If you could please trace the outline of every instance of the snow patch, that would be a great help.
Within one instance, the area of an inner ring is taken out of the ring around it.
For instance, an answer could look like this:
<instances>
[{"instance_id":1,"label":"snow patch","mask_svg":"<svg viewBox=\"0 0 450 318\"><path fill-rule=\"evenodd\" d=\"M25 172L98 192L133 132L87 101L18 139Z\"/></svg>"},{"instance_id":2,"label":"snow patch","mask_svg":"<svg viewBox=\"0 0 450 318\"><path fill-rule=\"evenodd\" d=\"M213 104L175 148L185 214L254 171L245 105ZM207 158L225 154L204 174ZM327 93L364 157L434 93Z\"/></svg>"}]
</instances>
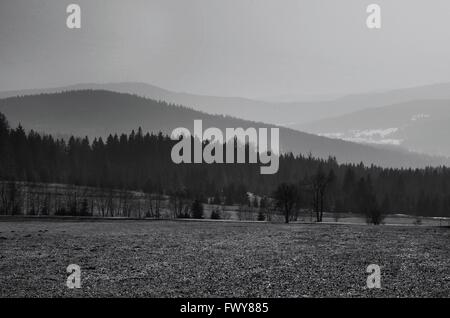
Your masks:
<instances>
[{"instance_id":1,"label":"snow patch","mask_svg":"<svg viewBox=\"0 0 450 318\"><path fill-rule=\"evenodd\" d=\"M351 130L350 132L357 138L370 137L374 138L375 137L385 138L385 137L394 133L398 131L398 128L389 128L385 129L381 129L361 130Z\"/></svg>"},{"instance_id":2,"label":"snow patch","mask_svg":"<svg viewBox=\"0 0 450 318\"><path fill-rule=\"evenodd\" d=\"M388 128L386 129L375 129L355 130L351 130L346 133L339 132L327 133L319 134L322 136L335 139L340 139L353 142L360 143L378 144L385 145L393 145L398 146L404 141L401 139L385 138L397 132L400 128Z\"/></svg>"},{"instance_id":3,"label":"snow patch","mask_svg":"<svg viewBox=\"0 0 450 318\"><path fill-rule=\"evenodd\" d=\"M429 118L432 117L428 114L425 114L422 113L414 115L411 117L411 121L417 121L423 119Z\"/></svg>"}]
</instances>

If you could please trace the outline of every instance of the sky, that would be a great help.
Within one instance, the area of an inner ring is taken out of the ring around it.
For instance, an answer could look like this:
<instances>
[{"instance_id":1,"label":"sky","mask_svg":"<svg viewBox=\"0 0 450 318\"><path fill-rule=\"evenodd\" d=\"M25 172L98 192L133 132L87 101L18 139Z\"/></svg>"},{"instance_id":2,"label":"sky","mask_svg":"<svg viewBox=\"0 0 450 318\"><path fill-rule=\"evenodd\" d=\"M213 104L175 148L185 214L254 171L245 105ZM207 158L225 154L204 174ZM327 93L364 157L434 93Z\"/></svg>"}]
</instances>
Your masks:
<instances>
[{"instance_id":1,"label":"sky","mask_svg":"<svg viewBox=\"0 0 450 318\"><path fill-rule=\"evenodd\" d=\"M275 96L336 95L369 92L439 83L450 82L450 1L445 0L239 0L40 0L0 0L0 91L63 86L80 83L97 83L130 81L148 83L172 90L207 95L267 98ZM377 31L366 27L366 7L373 2L381 6L382 28ZM81 30L71 30L66 27L66 8L71 2L81 6Z\"/></svg>"}]
</instances>

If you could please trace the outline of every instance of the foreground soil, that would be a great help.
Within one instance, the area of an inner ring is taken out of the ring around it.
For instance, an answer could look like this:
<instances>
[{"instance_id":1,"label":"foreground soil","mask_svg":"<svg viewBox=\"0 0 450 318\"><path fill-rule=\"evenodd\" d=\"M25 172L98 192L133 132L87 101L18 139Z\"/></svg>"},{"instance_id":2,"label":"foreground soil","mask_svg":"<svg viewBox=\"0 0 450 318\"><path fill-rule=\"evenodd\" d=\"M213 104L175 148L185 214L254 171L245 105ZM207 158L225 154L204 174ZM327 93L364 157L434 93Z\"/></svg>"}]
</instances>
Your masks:
<instances>
[{"instance_id":1,"label":"foreground soil","mask_svg":"<svg viewBox=\"0 0 450 318\"><path fill-rule=\"evenodd\" d=\"M137 297L450 297L450 229L435 227L301 224L283 224L177 221L122 221L97 222L27 221L0 222L0 297L98 297L102 296ZM69 264L78 264L81 268L81 289L67 289L66 282L68 275L66 269ZM370 264L378 264L381 268L381 289L368 289L366 268Z\"/></svg>"}]
</instances>

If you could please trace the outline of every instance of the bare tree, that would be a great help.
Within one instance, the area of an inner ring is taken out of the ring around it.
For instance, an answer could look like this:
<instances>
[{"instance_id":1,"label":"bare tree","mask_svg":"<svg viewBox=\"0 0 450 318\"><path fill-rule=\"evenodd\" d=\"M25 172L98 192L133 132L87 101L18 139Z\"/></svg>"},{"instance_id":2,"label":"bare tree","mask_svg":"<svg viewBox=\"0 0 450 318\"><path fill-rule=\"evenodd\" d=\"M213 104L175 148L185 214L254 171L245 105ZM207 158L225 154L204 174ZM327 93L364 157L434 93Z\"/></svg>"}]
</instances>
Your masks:
<instances>
[{"instance_id":1,"label":"bare tree","mask_svg":"<svg viewBox=\"0 0 450 318\"><path fill-rule=\"evenodd\" d=\"M320 166L312 180L313 196L313 202L314 210L316 213L316 218L317 222L322 222L323 218L324 205L324 201L328 185L335 180L335 175L332 169L327 176Z\"/></svg>"},{"instance_id":2,"label":"bare tree","mask_svg":"<svg viewBox=\"0 0 450 318\"><path fill-rule=\"evenodd\" d=\"M190 209L191 201L189 200L187 191L183 188L179 188L171 195L169 203L170 207L171 210L173 214L173 218L189 218L190 216Z\"/></svg>"},{"instance_id":3,"label":"bare tree","mask_svg":"<svg viewBox=\"0 0 450 318\"><path fill-rule=\"evenodd\" d=\"M295 185L286 183L281 183L276 190L274 194L274 199L275 197L277 207L282 208L285 218L285 223L289 223L293 209L295 205L299 200L299 196L297 188Z\"/></svg>"}]
</instances>

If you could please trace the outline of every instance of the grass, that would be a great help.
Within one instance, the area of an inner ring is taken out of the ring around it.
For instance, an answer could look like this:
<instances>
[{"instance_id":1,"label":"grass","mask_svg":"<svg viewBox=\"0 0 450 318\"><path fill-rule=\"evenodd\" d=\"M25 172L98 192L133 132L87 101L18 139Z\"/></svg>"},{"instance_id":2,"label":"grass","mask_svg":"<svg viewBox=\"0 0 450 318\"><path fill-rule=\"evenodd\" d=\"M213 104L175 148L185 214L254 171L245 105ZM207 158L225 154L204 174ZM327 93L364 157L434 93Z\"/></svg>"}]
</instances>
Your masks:
<instances>
[{"instance_id":1,"label":"grass","mask_svg":"<svg viewBox=\"0 0 450 318\"><path fill-rule=\"evenodd\" d=\"M56 297L93 297L106 296L141 297L414 297L450 297L450 270L449 228L348 225L237 223L232 222L122 221L93 222L39 221L14 221L0 222L0 297ZM67 278L66 267L73 263L81 266L82 289L68 289L65 284ZM366 289L366 267L370 264L381 265L381 289Z\"/></svg>"}]
</instances>

